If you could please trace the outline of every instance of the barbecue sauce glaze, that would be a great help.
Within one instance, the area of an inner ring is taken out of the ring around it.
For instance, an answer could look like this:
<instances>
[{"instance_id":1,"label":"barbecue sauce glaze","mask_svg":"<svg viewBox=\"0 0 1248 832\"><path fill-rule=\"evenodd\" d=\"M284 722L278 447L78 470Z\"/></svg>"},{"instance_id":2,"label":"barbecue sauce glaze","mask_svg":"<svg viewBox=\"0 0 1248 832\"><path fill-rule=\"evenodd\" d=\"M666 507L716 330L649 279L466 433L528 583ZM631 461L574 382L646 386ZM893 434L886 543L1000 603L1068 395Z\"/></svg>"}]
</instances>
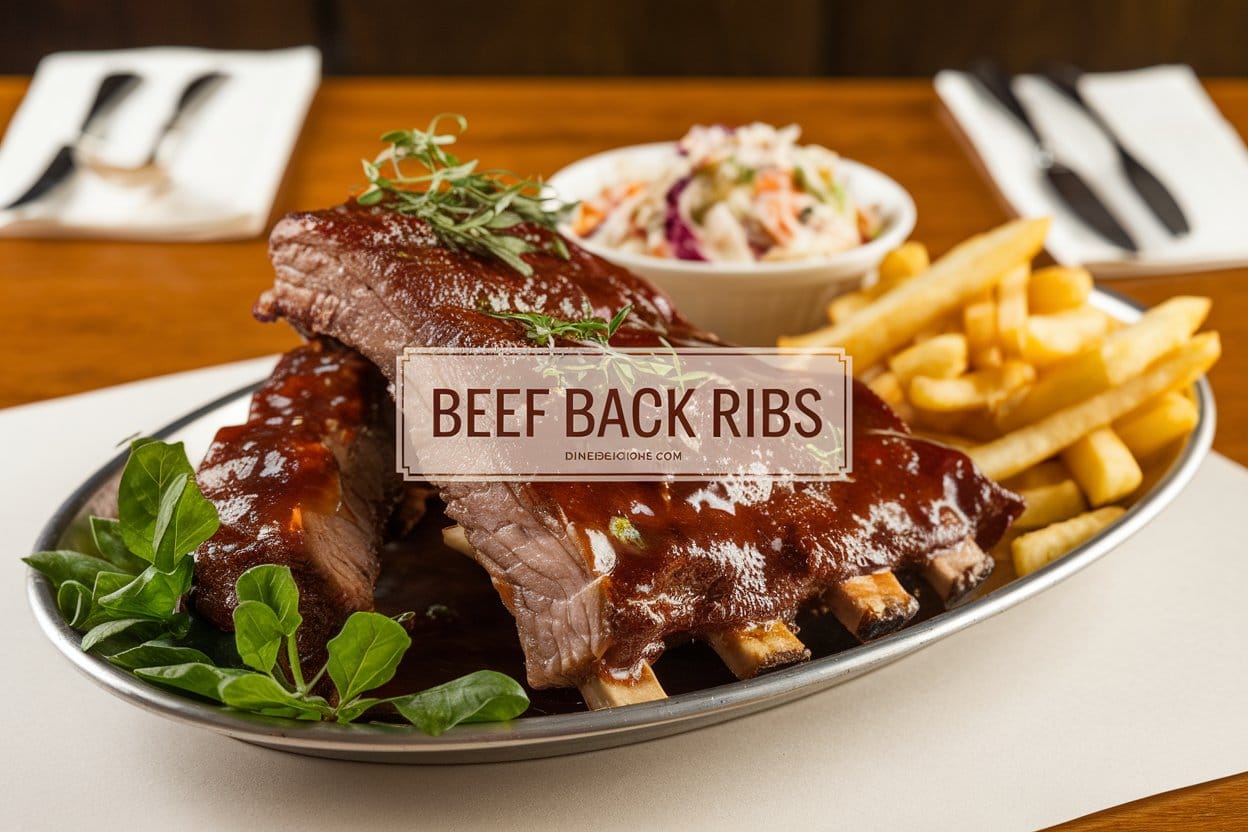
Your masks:
<instances>
[{"instance_id":1,"label":"barbecue sauce glaze","mask_svg":"<svg viewBox=\"0 0 1248 832\"><path fill-rule=\"evenodd\" d=\"M602 612L610 637L604 656L575 654L579 665L545 677L547 684L572 684L598 658L598 669L626 679L668 647L717 626L794 618L802 604L845 578L887 569L912 571L937 552L972 537L986 550L1022 510L1021 499L986 479L960 451L918 438L866 386L854 383L854 474L844 482L740 487L724 483L534 483L514 487L539 516L556 518L571 531L592 578L601 581ZM720 343L685 320L664 295L643 280L569 243L567 261L544 253L524 255L534 272L525 276L499 262L443 247L422 221L389 210L352 205L286 217L274 231L270 250L279 279L258 301L255 315L263 321L284 317L301 331L332 335L364 353L386 374L393 374L396 354L407 345L492 347L532 344L522 324L489 316L488 311L535 311L574 321L589 313L607 320L628 303L634 308L611 342L618 347ZM522 231L543 244L550 232L531 227ZM496 574L500 586L507 590L507 575Z\"/></svg>"},{"instance_id":2,"label":"barbecue sauce glaze","mask_svg":"<svg viewBox=\"0 0 1248 832\"><path fill-rule=\"evenodd\" d=\"M254 394L246 424L220 428L197 475L202 491L218 508L222 525L196 554L194 601L199 612L223 630L232 631L236 579L247 569L266 562L290 566L301 591L300 608L304 621L299 633L300 653L314 662L323 652L323 645L352 611L372 609L382 526L399 488L393 465L393 405L380 372L362 356L329 340L315 339L283 356L272 374Z\"/></svg>"}]
</instances>

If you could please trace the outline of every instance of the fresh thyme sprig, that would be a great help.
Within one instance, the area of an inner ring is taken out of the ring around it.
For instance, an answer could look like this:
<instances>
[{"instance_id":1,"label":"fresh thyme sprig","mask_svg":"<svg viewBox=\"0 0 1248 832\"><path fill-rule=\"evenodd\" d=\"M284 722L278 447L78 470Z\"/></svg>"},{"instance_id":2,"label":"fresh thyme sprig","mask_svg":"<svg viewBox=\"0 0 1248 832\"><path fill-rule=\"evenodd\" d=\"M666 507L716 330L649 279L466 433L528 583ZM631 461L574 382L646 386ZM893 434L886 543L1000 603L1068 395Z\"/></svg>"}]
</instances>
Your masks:
<instances>
[{"instance_id":1,"label":"fresh thyme sprig","mask_svg":"<svg viewBox=\"0 0 1248 832\"><path fill-rule=\"evenodd\" d=\"M467 127L467 118L457 114L440 114L432 120L426 130L394 130L380 137L391 146L372 161L362 161L370 187L356 199L363 205L387 204L396 211L423 219L447 246L495 257L527 277L533 270L520 255L544 250L566 259L570 255L561 237L555 232L543 247L515 232L516 226L527 221L553 231L575 206L542 195L542 183L500 170L477 171L478 160L463 162L444 148L457 141L457 134L438 133L440 122L453 119L461 134ZM411 160L423 166L424 172L405 175L403 162Z\"/></svg>"},{"instance_id":2,"label":"fresh thyme sprig","mask_svg":"<svg viewBox=\"0 0 1248 832\"><path fill-rule=\"evenodd\" d=\"M619 310L610 321L593 316L592 310L586 307L583 319L572 321L562 320L549 315L533 312L496 312L485 309L485 314L498 319L519 322L525 329L527 338L540 346L552 346L554 337L571 341L607 344L633 309L633 304L628 304Z\"/></svg>"}]
</instances>

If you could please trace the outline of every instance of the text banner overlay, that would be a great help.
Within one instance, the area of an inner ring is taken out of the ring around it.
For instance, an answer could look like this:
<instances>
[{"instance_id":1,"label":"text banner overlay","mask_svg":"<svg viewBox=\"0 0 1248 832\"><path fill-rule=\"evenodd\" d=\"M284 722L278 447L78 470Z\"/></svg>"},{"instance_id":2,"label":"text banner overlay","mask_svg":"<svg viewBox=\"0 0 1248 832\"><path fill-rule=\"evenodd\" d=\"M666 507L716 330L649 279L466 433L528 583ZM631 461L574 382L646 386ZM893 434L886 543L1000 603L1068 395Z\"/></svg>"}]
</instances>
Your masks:
<instances>
[{"instance_id":1,"label":"text banner overlay","mask_svg":"<svg viewBox=\"0 0 1248 832\"><path fill-rule=\"evenodd\" d=\"M852 468L849 435L852 389L849 361L840 350L795 350L752 348L581 348L409 348L398 358L398 469L408 480L453 481L636 481L701 480L730 477L819 481L844 478Z\"/></svg>"}]
</instances>

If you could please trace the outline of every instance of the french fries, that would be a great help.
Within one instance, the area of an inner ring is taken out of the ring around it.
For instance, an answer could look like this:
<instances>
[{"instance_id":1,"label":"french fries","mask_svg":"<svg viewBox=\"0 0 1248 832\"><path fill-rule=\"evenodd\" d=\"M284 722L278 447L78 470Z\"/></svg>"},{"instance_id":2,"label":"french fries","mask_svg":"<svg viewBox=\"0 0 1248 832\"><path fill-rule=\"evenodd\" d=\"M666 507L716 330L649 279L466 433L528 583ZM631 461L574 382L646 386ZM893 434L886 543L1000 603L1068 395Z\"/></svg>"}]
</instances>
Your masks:
<instances>
[{"instance_id":1,"label":"french fries","mask_svg":"<svg viewBox=\"0 0 1248 832\"><path fill-rule=\"evenodd\" d=\"M885 255L879 266L877 281L869 287L842 295L830 302L827 308L827 316L830 323L834 325L843 323L856 313L887 292L927 269L930 264L927 248L921 242L909 241Z\"/></svg>"},{"instance_id":2,"label":"french fries","mask_svg":"<svg viewBox=\"0 0 1248 832\"><path fill-rule=\"evenodd\" d=\"M1024 344L1028 313L1027 285L1030 274L1029 264L1023 263L1006 271L1000 279L998 286L997 313L997 330L1000 346L1007 356L1017 356L1021 354Z\"/></svg>"},{"instance_id":3,"label":"french fries","mask_svg":"<svg viewBox=\"0 0 1248 832\"><path fill-rule=\"evenodd\" d=\"M868 290L872 298L877 298L909 279L925 271L930 265L930 259L926 246L916 241L908 241L886 255L880 263L877 282Z\"/></svg>"},{"instance_id":4,"label":"french fries","mask_svg":"<svg viewBox=\"0 0 1248 832\"><path fill-rule=\"evenodd\" d=\"M940 379L954 378L966 372L968 357L967 339L963 334L948 333L934 336L896 354L888 359L888 367L903 386L916 376L924 376Z\"/></svg>"},{"instance_id":5,"label":"french fries","mask_svg":"<svg viewBox=\"0 0 1248 832\"><path fill-rule=\"evenodd\" d=\"M938 413L968 411L991 406L1005 399L1008 395L1034 380L1035 376L1034 370L1023 362L1011 360L1004 363L1001 367L984 369L955 378L936 378L925 376L914 377L909 386L909 398L912 404L919 408Z\"/></svg>"},{"instance_id":6,"label":"french fries","mask_svg":"<svg viewBox=\"0 0 1248 832\"><path fill-rule=\"evenodd\" d=\"M860 290L842 295L830 302L827 309L828 320L833 324L839 324L844 322L871 303L871 298L865 290Z\"/></svg>"},{"instance_id":7,"label":"french fries","mask_svg":"<svg viewBox=\"0 0 1248 832\"><path fill-rule=\"evenodd\" d=\"M878 375L866 384L867 386L889 405L895 408L905 402L905 395L897 375L889 370Z\"/></svg>"},{"instance_id":8,"label":"french fries","mask_svg":"<svg viewBox=\"0 0 1248 832\"><path fill-rule=\"evenodd\" d=\"M1026 322L1023 333L1022 358L1037 367L1048 366L1073 357L1098 344L1108 332L1109 319L1101 310L1088 306L1051 314L1033 315Z\"/></svg>"},{"instance_id":9,"label":"french fries","mask_svg":"<svg viewBox=\"0 0 1248 832\"><path fill-rule=\"evenodd\" d=\"M1093 280L1085 268L1053 266L1031 270L1030 259L1040 248L1047 223L1019 220L969 240L928 266L927 249L909 243L884 258L876 284L834 301L828 312L833 325L809 334L782 338L781 346L840 346L853 356L861 378L922 437L963 449L984 473L1023 495L1027 507L1014 526L1021 534L1007 538L1018 575L1034 571L1105 527L1123 513L1122 505L1161 475L1167 454L1196 425L1200 414L1190 385L1220 357L1218 333L1196 334L1209 314L1209 299L1177 296L1153 308L1131 325L1120 324L1091 303Z\"/></svg>"},{"instance_id":10,"label":"french fries","mask_svg":"<svg viewBox=\"0 0 1248 832\"><path fill-rule=\"evenodd\" d=\"M997 427L1006 431L1028 424L1135 376L1164 355L1187 341L1207 317L1210 305L1208 298L1175 297L1150 310L1136 323L1113 332L1098 349L1085 352L1048 371L1021 399L1014 401L996 415Z\"/></svg>"},{"instance_id":11,"label":"french fries","mask_svg":"<svg viewBox=\"0 0 1248 832\"><path fill-rule=\"evenodd\" d=\"M1080 308L1086 304L1090 296L1093 284L1092 276L1086 269L1074 267L1054 266L1036 270L1031 276L1028 286L1028 302L1030 310L1033 314L1052 314Z\"/></svg>"},{"instance_id":12,"label":"french fries","mask_svg":"<svg viewBox=\"0 0 1248 832\"><path fill-rule=\"evenodd\" d=\"M1042 247L1049 223L1047 219L1019 219L964 242L934 263L922 274L908 280L844 322L804 335L782 336L778 342L783 347L839 346L852 356L857 367L865 369L885 359L890 352L903 346L927 325L960 308L963 302L990 287L1000 274L1035 255Z\"/></svg>"},{"instance_id":13,"label":"french fries","mask_svg":"<svg viewBox=\"0 0 1248 832\"><path fill-rule=\"evenodd\" d=\"M1019 491L1027 506L1023 513L1014 523L1016 529L1036 529L1069 519L1088 510L1088 504L1078 484L1072 479L1065 479L1058 482Z\"/></svg>"},{"instance_id":14,"label":"french fries","mask_svg":"<svg viewBox=\"0 0 1248 832\"><path fill-rule=\"evenodd\" d=\"M1121 329L1108 338L1102 351L1110 385L1119 384L1141 372L1158 358L1185 343L1207 318L1211 305L1210 299L1202 297L1180 296L1168 300L1150 310L1134 325Z\"/></svg>"},{"instance_id":15,"label":"french fries","mask_svg":"<svg viewBox=\"0 0 1248 832\"><path fill-rule=\"evenodd\" d=\"M1001 351L997 344L997 310L995 300L989 292L984 296L968 304L963 310L963 326L967 342L969 363L977 369L1000 366L1002 359Z\"/></svg>"},{"instance_id":16,"label":"french fries","mask_svg":"<svg viewBox=\"0 0 1248 832\"><path fill-rule=\"evenodd\" d=\"M1107 425L1156 396L1192 384L1220 357L1220 342L1216 333L1205 333L1195 337L1145 373L1117 387L1103 392L972 450L970 456L989 477L1004 479L1042 461L1072 445L1089 432Z\"/></svg>"},{"instance_id":17,"label":"french fries","mask_svg":"<svg viewBox=\"0 0 1248 832\"><path fill-rule=\"evenodd\" d=\"M1132 493L1143 480L1142 470L1129 449L1111 427L1103 427L1089 433L1062 452L1061 457L1093 507L1100 507L1118 500Z\"/></svg>"},{"instance_id":18,"label":"french fries","mask_svg":"<svg viewBox=\"0 0 1248 832\"><path fill-rule=\"evenodd\" d=\"M1058 459L1052 459L1041 463L1003 481L1006 487L1022 492L1028 490L1058 484L1070 478L1070 473L1066 466Z\"/></svg>"},{"instance_id":19,"label":"french fries","mask_svg":"<svg viewBox=\"0 0 1248 832\"><path fill-rule=\"evenodd\" d=\"M1053 561L1074 547L1094 536L1120 517L1126 511L1122 507L1110 506L1079 515L1075 517L1017 537L1011 546L1016 574L1021 577L1031 573Z\"/></svg>"},{"instance_id":20,"label":"french fries","mask_svg":"<svg viewBox=\"0 0 1248 832\"><path fill-rule=\"evenodd\" d=\"M1195 403L1181 392L1168 392L1114 423L1114 428L1125 445L1136 459L1148 459L1194 428L1198 420L1198 413Z\"/></svg>"}]
</instances>

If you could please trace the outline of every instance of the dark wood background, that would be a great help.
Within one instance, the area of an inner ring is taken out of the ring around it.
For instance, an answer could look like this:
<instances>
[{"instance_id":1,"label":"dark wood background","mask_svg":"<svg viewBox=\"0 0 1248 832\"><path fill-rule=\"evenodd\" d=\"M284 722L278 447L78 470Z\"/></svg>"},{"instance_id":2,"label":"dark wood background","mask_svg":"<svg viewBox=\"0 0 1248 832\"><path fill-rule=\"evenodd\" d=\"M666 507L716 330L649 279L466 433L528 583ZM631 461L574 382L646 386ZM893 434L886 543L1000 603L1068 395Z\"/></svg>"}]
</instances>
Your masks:
<instances>
[{"instance_id":1,"label":"dark wood background","mask_svg":"<svg viewBox=\"0 0 1248 832\"><path fill-rule=\"evenodd\" d=\"M41 56L51 51L171 45L258 49L313 43L323 50L327 74L450 75L923 76L982 57L994 57L1019 72L1056 59L1096 70L1121 69L1162 62L1187 62L1203 75L1248 76L1248 2L1240 0L782 0L489 0L467 3L450 0L24 0L0 1L0 73L30 74Z\"/></svg>"}]
</instances>

